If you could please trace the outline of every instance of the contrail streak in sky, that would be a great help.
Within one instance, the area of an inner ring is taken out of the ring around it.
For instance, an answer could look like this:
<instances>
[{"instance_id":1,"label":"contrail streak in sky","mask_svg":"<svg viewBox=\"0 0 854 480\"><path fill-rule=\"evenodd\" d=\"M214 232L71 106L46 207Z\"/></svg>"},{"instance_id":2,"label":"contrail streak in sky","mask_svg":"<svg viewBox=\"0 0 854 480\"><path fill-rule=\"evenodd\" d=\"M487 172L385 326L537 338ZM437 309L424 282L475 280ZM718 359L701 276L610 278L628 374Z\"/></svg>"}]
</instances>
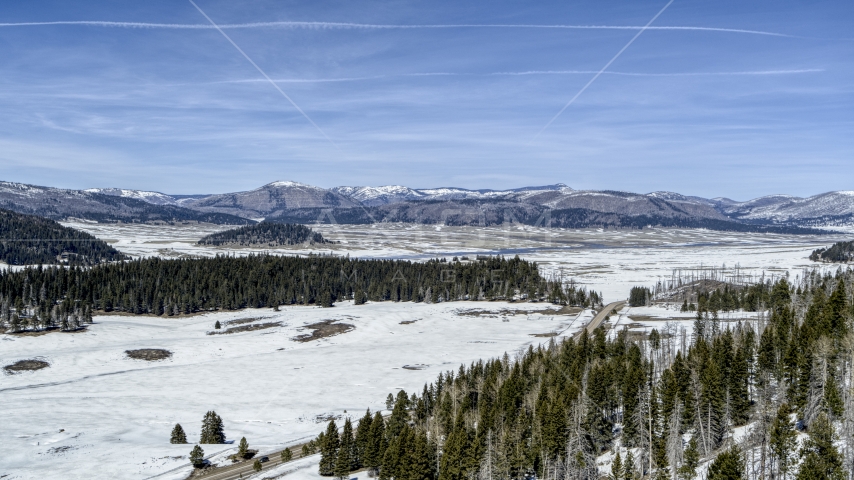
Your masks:
<instances>
[{"instance_id":1,"label":"contrail streak in sky","mask_svg":"<svg viewBox=\"0 0 854 480\"><path fill-rule=\"evenodd\" d=\"M354 82L404 77L471 77L512 76L561 75L586 75L600 73L593 70L545 70L543 71L495 72L487 73L465 73L443 72L413 73L390 74L354 77L310 78L277 78L272 81L279 83L321 83ZM825 69L788 69L786 70L732 71L716 72L667 72L661 73L649 72L631 72L609 71L602 72L603 75L649 77L685 77L728 76L768 76L825 72ZM249 83L266 82L266 79L237 79L209 82L204 82L208 84Z\"/></svg>"},{"instance_id":2,"label":"contrail streak in sky","mask_svg":"<svg viewBox=\"0 0 854 480\"><path fill-rule=\"evenodd\" d=\"M647 26L613 25L513 24L367 24L356 23L299 21L293 22L262 22L214 25L105 21L57 21L0 23L0 27L54 26L67 25L128 28L157 29L243 29L261 28L324 29L376 29L381 30L404 29L461 29L470 28L493 29L556 29L579 30L642 30L683 31L697 31L735 33L796 38L796 36L781 33L757 30L713 27L683 26Z\"/></svg>"},{"instance_id":3,"label":"contrail streak in sky","mask_svg":"<svg viewBox=\"0 0 854 480\"><path fill-rule=\"evenodd\" d=\"M538 138L565 110L577 100L580 96L613 62L617 60L620 56L654 21L672 4L674 0L670 0L646 25L643 29L639 30L625 46L613 57L583 86L579 92L574 95L552 119L547 122L545 126L534 136L534 139Z\"/></svg>"},{"instance_id":4,"label":"contrail streak in sky","mask_svg":"<svg viewBox=\"0 0 854 480\"><path fill-rule=\"evenodd\" d=\"M292 106L326 138L334 147L339 148L331 139L285 92L239 47L197 4L192 0L188 0L211 24L215 28L234 46L247 61L255 67L255 68L282 96L290 102Z\"/></svg>"}]
</instances>

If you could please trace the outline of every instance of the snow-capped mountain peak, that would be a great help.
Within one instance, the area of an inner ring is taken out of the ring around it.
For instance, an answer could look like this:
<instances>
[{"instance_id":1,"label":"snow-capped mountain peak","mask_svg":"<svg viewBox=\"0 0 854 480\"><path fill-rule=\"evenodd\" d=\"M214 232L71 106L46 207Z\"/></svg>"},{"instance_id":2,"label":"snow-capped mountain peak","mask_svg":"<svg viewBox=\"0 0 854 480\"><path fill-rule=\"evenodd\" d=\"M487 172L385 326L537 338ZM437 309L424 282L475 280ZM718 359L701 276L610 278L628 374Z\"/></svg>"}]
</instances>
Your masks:
<instances>
[{"instance_id":1,"label":"snow-capped mountain peak","mask_svg":"<svg viewBox=\"0 0 854 480\"><path fill-rule=\"evenodd\" d=\"M90 193L94 193L120 197L138 199L156 205L177 205L176 199L168 195L158 192L127 189L111 188L91 188L83 191Z\"/></svg>"},{"instance_id":2,"label":"snow-capped mountain peak","mask_svg":"<svg viewBox=\"0 0 854 480\"><path fill-rule=\"evenodd\" d=\"M286 180L282 181L275 181L267 184L259 188L274 187L296 187L320 188L311 185L305 184L298 182Z\"/></svg>"}]
</instances>

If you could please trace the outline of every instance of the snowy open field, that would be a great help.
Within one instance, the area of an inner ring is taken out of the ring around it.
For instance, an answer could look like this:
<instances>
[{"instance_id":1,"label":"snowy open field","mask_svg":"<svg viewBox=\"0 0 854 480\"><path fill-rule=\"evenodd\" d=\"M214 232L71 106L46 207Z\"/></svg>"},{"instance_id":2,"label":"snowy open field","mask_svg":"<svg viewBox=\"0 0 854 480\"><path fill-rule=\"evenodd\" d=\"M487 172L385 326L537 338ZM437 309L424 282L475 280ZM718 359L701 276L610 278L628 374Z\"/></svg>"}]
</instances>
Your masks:
<instances>
[{"instance_id":1,"label":"snowy open field","mask_svg":"<svg viewBox=\"0 0 854 480\"><path fill-rule=\"evenodd\" d=\"M203 413L213 408L223 417L230 441L245 436L261 453L316 436L328 415L361 417L365 408L382 409L386 395L400 388L418 391L441 371L550 340L541 334L572 335L592 314L557 315L547 305L468 302L435 304L385 303L357 306L344 302L331 309L299 307L208 314L182 318L99 316L87 332L53 333L37 337L0 335L0 367L24 359L42 359L51 364L47 369L16 374L0 373L0 404L4 412L0 434L0 478L62 479L117 478L186 478L190 446L168 444L172 425L182 423L191 442L197 441ZM365 258L385 257L418 260L439 256L516 255L539 262L546 274L557 273L604 294L606 302L626 298L631 287L669 278L673 270L739 265L742 273L777 276L816 266L806 258L812 250L842 238L733 233L692 230L568 230L521 227L450 227L411 225L352 226L327 225L315 227L338 245L268 249L199 247L193 243L202 236L228 227L206 225L176 226L75 224L71 224L110 242L121 251L136 256L207 256L223 253L240 255L265 251L280 254L330 253ZM658 307L625 309L608 324L640 333L653 328L691 331L693 315ZM293 341L296 336L311 333L303 327L328 319L355 326L350 332L308 342ZM208 335L217 319L227 328L226 322L252 318L246 325L280 322L278 327L232 334ZM316 458L280 467L290 480L316 479ZM128 359L125 349L162 348L174 353L170 359L151 362ZM236 446L205 446L213 462L221 462ZM754 314L724 314L722 321L755 320Z\"/></svg>"},{"instance_id":2,"label":"snowy open field","mask_svg":"<svg viewBox=\"0 0 854 480\"><path fill-rule=\"evenodd\" d=\"M52 333L38 337L0 336L0 364L7 365L21 359L40 358L51 365L39 371L0 375L0 402L4 415L0 438L0 478L63 479L111 478L141 479L171 471L160 478L185 478L189 472L187 456L191 446L168 444L170 432L176 422L184 426L190 442L197 442L203 413L212 409L223 417L229 440L246 436L252 446L266 450L314 436L324 428L323 417L349 415L359 418L369 406L373 410L384 408L385 396L401 388L419 393L425 382L434 380L438 373L481 358L489 358L549 340L531 334L572 333L590 319L590 311L575 316L533 312L546 310L549 305L475 302L435 304L383 303L356 306L345 302L331 309L292 306L275 313L271 309L209 314L183 318L100 316L87 331L78 333ZM293 341L294 336L310 333L303 326L325 320L336 320L356 327L347 333L308 342ZM218 319L226 330L226 321L255 318L250 324L281 322L282 326L242 333L209 335ZM170 359L151 362L126 358L125 349L160 348L174 352ZM206 454L232 453L236 445L205 446Z\"/></svg>"}]
</instances>

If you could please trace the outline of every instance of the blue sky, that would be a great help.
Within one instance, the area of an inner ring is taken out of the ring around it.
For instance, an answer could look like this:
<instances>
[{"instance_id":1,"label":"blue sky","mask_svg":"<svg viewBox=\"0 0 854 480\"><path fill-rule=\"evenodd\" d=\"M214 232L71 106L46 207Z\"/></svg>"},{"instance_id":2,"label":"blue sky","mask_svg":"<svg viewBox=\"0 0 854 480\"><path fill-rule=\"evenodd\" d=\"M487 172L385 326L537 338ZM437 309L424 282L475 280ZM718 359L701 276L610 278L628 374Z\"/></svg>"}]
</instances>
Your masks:
<instances>
[{"instance_id":1,"label":"blue sky","mask_svg":"<svg viewBox=\"0 0 854 480\"><path fill-rule=\"evenodd\" d=\"M854 186L854 1L673 1L644 32L639 30L667 5L666 1L471 2L467 1L195 1L306 115L302 115L189 1L2 2L0 11L0 179L69 188L120 187L179 193L214 193L250 189L281 178L322 186L402 184L413 187L505 188L562 182L578 189L669 190L687 194L745 199L778 192L805 196ZM547 124L640 31L638 38L551 123Z\"/></svg>"}]
</instances>

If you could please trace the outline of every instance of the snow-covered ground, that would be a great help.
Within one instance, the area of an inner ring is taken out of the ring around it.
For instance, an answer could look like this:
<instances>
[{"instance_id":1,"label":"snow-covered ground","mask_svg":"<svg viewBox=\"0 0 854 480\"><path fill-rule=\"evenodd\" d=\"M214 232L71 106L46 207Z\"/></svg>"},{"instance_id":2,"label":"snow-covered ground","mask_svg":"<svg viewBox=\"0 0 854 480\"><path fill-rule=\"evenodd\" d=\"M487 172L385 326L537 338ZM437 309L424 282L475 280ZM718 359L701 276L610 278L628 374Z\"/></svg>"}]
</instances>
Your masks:
<instances>
[{"instance_id":1,"label":"snow-covered ground","mask_svg":"<svg viewBox=\"0 0 854 480\"><path fill-rule=\"evenodd\" d=\"M181 318L99 316L87 332L53 333L37 337L0 335L0 367L22 359L40 358L50 363L50 368L12 375L0 372L0 404L3 414L0 430L0 479L132 478L185 478L190 446L168 444L173 424L182 423L191 442L197 441L203 413L215 409L224 419L228 439L244 437L262 453L315 436L328 416L363 416L365 408L382 409L386 395L400 388L418 391L441 371L550 340L532 335L556 332L570 336L591 317L588 311L577 317L544 312L548 305L472 302L436 304L384 303L356 306L344 302L333 308L295 307L210 314ZM395 258L421 260L437 256L516 255L539 262L545 274L557 274L604 294L606 302L628 297L629 288L670 278L673 270L738 265L742 274L796 275L806 268L837 269L837 265L817 266L806 258L812 250L843 238L662 229L628 230L568 230L525 227L451 227L397 224L357 226L325 225L314 227L338 244L267 249L202 247L194 244L202 236L230 227L205 225L107 225L80 222L68 225L90 232L129 255L171 258L261 252L288 254L330 253L365 258ZM610 325L639 332L653 328L691 331L692 315L661 307L630 308L611 318ZM331 319L354 325L354 331L304 344L291 339L305 333L304 325ZM253 323L282 322L279 327L227 335L207 335L217 320L223 322L258 317ZM281 467L289 480L316 479L316 460L308 459ZM125 349L164 348L174 353L170 359L153 362L127 359ZM235 445L204 446L214 462L222 461ZM755 319L755 315L741 312L723 315L722 320ZM479 315L460 315L462 310L478 310Z\"/></svg>"},{"instance_id":2,"label":"snow-covered ground","mask_svg":"<svg viewBox=\"0 0 854 480\"><path fill-rule=\"evenodd\" d=\"M185 478L189 471L187 456L192 445L171 445L168 438L175 423L183 425L190 442L198 441L202 416L213 409L223 418L229 440L246 436L252 446L265 451L313 437L323 430L326 416L362 416L366 408L383 409L386 395L401 389L420 392L425 382L433 381L438 373L481 358L491 358L550 340L532 335L554 332L570 335L591 318L589 310L579 315L557 315L545 304L511 304L495 302L460 302L436 304L386 303L357 306L344 302L333 308L293 307L208 314L182 318L99 316L87 331L76 333L52 333L36 337L0 335L0 366L24 359L39 358L51 364L47 369L16 374L0 374L0 403L3 415L0 431L0 479L63 479L118 478L142 479L169 471L159 478ZM355 326L353 331L303 344L292 339L308 332L303 326L325 320L335 320ZM226 321L256 318L252 323L281 322L279 327L234 334L209 335L218 319L227 329ZM128 359L124 351L142 348L162 348L173 352L170 359L150 362ZM206 455L224 452L213 460L222 460L236 445L205 445Z\"/></svg>"}]
</instances>

